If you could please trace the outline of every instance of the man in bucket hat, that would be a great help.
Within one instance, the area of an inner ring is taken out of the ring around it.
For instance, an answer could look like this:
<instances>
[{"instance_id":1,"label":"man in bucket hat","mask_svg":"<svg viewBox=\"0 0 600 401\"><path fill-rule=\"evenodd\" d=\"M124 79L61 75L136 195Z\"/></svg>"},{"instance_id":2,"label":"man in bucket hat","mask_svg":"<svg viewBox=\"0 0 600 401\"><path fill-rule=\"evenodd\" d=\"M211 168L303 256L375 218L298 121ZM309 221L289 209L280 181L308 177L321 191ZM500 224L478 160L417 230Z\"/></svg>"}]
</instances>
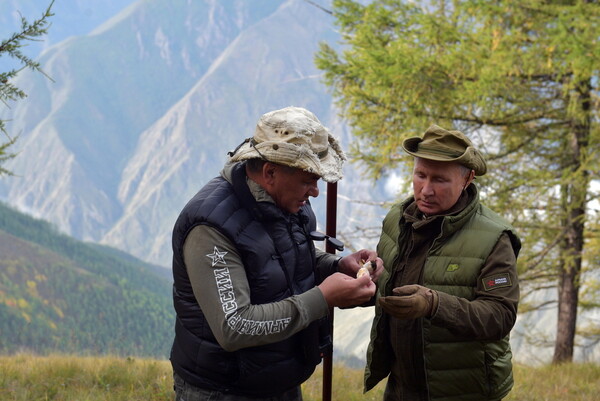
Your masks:
<instances>
[{"instance_id":1,"label":"man in bucket hat","mask_svg":"<svg viewBox=\"0 0 600 401\"><path fill-rule=\"evenodd\" d=\"M384 401L442 400L447 401L482 400L501 400L513 386L509 333L515 323L519 296L516 260L521 246L518 236L506 221L479 202L477 186L473 182L475 176L485 175L487 168L483 156L463 133L433 125L420 137L407 138L403 143L404 150L414 157L413 182L413 196L393 206L384 220L377 251L384 262L385 270L378 282L377 301L365 371L365 392L388 376Z\"/></svg>"},{"instance_id":2,"label":"man in bucket hat","mask_svg":"<svg viewBox=\"0 0 600 401\"><path fill-rule=\"evenodd\" d=\"M319 196L318 179L335 182L342 178L342 166L345 156L336 140L310 111L297 107L289 107L264 114L258 121L254 135L231 152L229 161L218 176L205 185L185 206L175 224L173 235L174 304L177 314L174 341L171 354L177 400L302 400L300 386L313 372L325 349L331 346L328 317L329 308L361 305L375 295L375 282L383 270L382 262L374 251L362 250L342 258L315 249L311 235L316 228L316 220L308 198ZM355 278L364 261L374 261L377 267L371 276Z\"/></svg>"}]
</instances>

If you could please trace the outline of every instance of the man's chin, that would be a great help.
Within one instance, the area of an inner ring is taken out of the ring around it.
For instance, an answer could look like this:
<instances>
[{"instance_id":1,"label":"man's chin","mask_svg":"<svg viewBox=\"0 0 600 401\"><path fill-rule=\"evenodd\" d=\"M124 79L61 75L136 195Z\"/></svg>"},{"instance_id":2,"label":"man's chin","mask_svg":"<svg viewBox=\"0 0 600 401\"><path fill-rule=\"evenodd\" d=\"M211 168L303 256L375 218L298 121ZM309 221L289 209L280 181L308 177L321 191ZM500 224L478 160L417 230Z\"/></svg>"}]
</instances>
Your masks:
<instances>
[{"instance_id":1,"label":"man's chin","mask_svg":"<svg viewBox=\"0 0 600 401\"><path fill-rule=\"evenodd\" d=\"M430 215L434 215L438 212L438 208L434 205L428 204L424 204L418 201L417 205L418 209L424 214L429 216Z\"/></svg>"},{"instance_id":2,"label":"man's chin","mask_svg":"<svg viewBox=\"0 0 600 401\"><path fill-rule=\"evenodd\" d=\"M286 211L291 214L295 214L299 212L301 210L301 206L293 206L295 207L290 207L286 208Z\"/></svg>"}]
</instances>

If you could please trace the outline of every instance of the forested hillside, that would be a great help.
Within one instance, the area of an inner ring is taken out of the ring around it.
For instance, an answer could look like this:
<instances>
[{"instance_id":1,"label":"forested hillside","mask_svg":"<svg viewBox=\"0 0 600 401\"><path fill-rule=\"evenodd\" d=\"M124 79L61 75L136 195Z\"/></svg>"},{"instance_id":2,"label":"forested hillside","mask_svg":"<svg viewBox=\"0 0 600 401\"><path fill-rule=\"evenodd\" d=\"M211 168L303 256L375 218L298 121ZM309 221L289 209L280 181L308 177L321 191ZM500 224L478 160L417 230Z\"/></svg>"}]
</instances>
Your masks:
<instances>
[{"instance_id":1,"label":"forested hillside","mask_svg":"<svg viewBox=\"0 0 600 401\"><path fill-rule=\"evenodd\" d=\"M0 203L0 333L0 352L5 354L23 350L39 353L58 352L166 357L170 346L174 316L172 308L169 272L165 269L147 264L112 248L81 242L60 233L47 222L29 217Z\"/></svg>"}]
</instances>

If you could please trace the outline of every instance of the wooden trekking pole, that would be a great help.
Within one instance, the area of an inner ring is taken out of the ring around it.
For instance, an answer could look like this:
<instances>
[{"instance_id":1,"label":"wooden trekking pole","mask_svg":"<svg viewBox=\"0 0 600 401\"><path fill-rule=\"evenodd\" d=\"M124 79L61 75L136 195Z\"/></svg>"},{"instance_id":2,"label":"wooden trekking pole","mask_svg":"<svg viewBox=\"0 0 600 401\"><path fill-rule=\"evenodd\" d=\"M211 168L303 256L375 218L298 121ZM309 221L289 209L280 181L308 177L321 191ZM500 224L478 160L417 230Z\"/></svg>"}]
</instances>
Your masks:
<instances>
[{"instance_id":1,"label":"wooden trekking pole","mask_svg":"<svg viewBox=\"0 0 600 401\"><path fill-rule=\"evenodd\" d=\"M331 401L332 389L333 336L333 327L334 309L330 308L329 312L330 316L330 328L332 343L330 350L323 356L323 375L322 398L323 401ZM326 211L326 235L334 238L336 237L337 197L337 183L328 183L327 186ZM326 241L325 250L329 253L335 253L336 248L328 241Z\"/></svg>"}]
</instances>

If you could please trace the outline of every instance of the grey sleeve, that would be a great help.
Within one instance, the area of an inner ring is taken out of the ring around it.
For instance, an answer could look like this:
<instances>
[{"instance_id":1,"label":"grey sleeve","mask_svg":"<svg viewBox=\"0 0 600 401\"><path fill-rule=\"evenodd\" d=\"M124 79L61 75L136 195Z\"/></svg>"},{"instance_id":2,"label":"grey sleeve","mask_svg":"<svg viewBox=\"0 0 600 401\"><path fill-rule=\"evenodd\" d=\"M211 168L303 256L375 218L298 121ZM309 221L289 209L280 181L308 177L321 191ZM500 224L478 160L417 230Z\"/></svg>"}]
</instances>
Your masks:
<instances>
[{"instance_id":1,"label":"grey sleeve","mask_svg":"<svg viewBox=\"0 0 600 401\"><path fill-rule=\"evenodd\" d=\"M323 251L319 249L315 249L316 253L317 266L317 270L319 275L318 280L319 283L323 281L323 280L337 271L337 263L335 263L340 257L340 256Z\"/></svg>"},{"instance_id":2,"label":"grey sleeve","mask_svg":"<svg viewBox=\"0 0 600 401\"><path fill-rule=\"evenodd\" d=\"M293 296L278 302L256 305L250 304L250 290L245 270L238 251L228 238L212 227L201 225L194 228L188 235L184 244L184 261L196 299L207 320L210 327L218 342L225 350L230 351L277 342L287 338L305 328L313 321L327 315L329 306L319 288L315 287L302 294Z\"/></svg>"}]
</instances>

